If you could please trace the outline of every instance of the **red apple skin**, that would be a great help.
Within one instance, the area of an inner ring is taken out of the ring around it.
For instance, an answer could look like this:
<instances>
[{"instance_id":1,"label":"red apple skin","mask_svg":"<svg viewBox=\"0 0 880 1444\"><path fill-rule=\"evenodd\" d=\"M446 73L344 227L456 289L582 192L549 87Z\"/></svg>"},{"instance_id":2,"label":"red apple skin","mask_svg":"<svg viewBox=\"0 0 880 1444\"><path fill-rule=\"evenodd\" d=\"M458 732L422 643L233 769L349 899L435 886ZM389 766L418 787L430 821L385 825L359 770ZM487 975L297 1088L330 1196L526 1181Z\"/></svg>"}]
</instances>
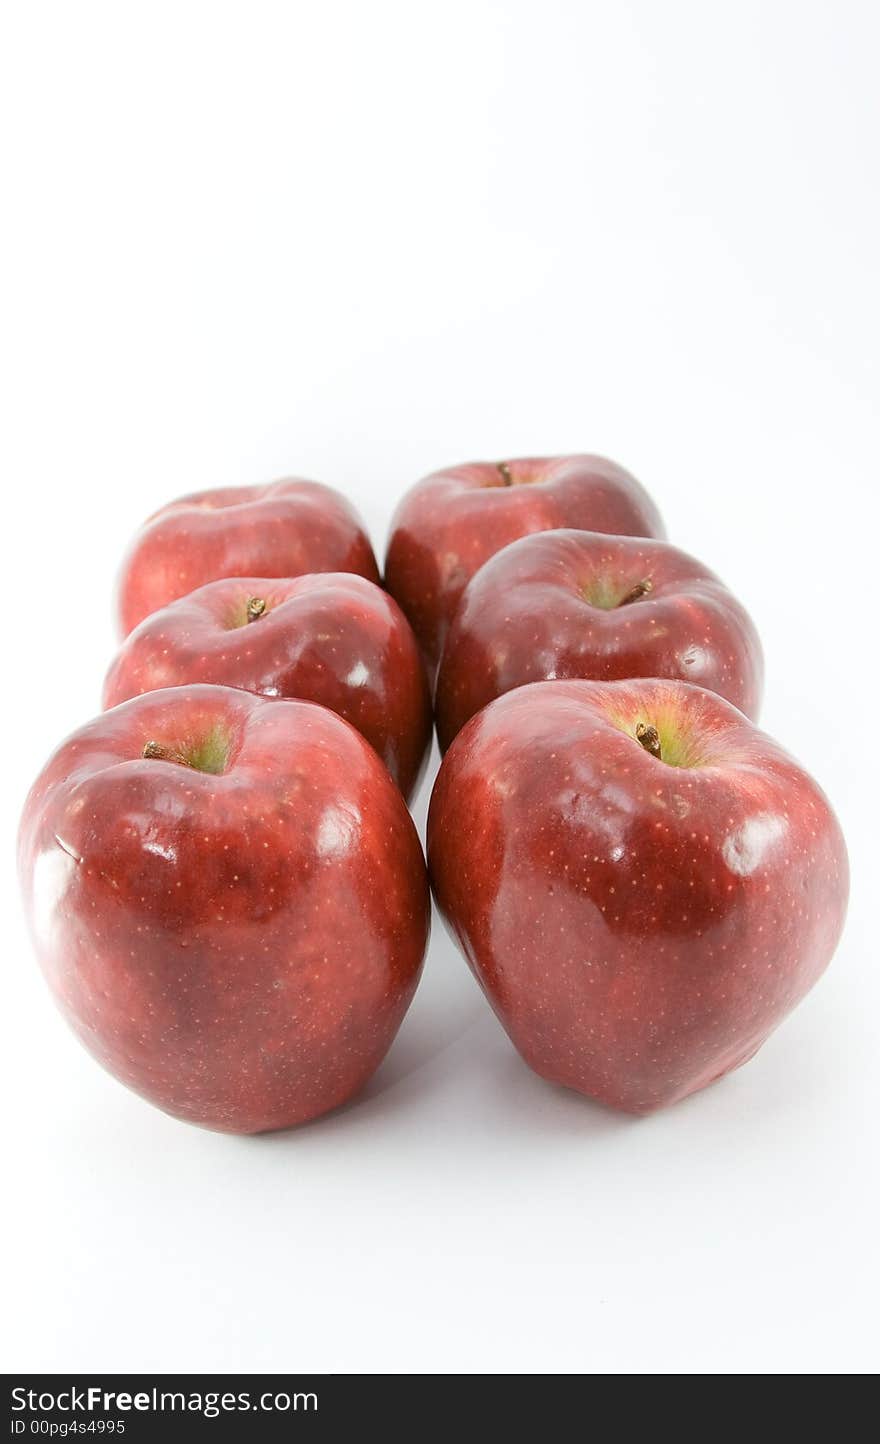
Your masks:
<instances>
[{"instance_id":1,"label":"red apple skin","mask_svg":"<svg viewBox=\"0 0 880 1444\"><path fill-rule=\"evenodd\" d=\"M662 541L559 529L522 538L500 551L483 566L466 588L448 635L437 680L435 703L439 743L444 751L467 720L495 697L530 682L571 678L615 680L633 677L679 678L721 694L754 720L762 692L763 658L757 631L743 607L711 572L692 557Z\"/></svg>"},{"instance_id":2,"label":"red apple skin","mask_svg":"<svg viewBox=\"0 0 880 1444\"><path fill-rule=\"evenodd\" d=\"M105 708L151 690L194 683L224 684L271 697L294 697L325 705L356 727L379 753L404 795L410 798L423 774L432 738L432 710L427 680L416 640L398 605L376 585L353 573L318 573L290 579L232 578L209 583L144 619L126 639L109 670L104 687ZM266 608L252 623L247 620L248 601L261 600Z\"/></svg>"},{"instance_id":3,"label":"red apple skin","mask_svg":"<svg viewBox=\"0 0 880 1444\"><path fill-rule=\"evenodd\" d=\"M419 978L429 927L429 898L422 850L402 797L375 752L351 726L321 706L294 700L270 700L227 687L196 686L155 691L120 705L84 726L60 746L31 790L21 823L19 859L24 898L38 957L56 1001L84 1045L115 1077L173 1116L223 1132L252 1133L304 1123L348 1100L374 1072L397 1031ZM185 753L212 736L229 749L224 771L217 774L142 753L150 741Z\"/></svg>"},{"instance_id":4,"label":"red apple skin","mask_svg":"<svg viewBox=\"0 0 880 1444\"><path fill-rule=\"evenodd\" d=\"M688 1096L748 1060L816 981L830 960L843 926L848 890L847 852L837 821L821 789L782 749L716 694L675 680L599 682L576 680L526 685L495 700L461 729L441 766L427 820L429 867L438 904L504 1027L526 1062L543 1077L630 1113L644 1114ZM665 753L689 765L670 765L647 752L634 736L638 722L657 727Z\"/></svg>"},{"instance_id":5,"label":"red apple skin","mask_svg":"<svg viewBox=\"0 0 880 1444\"><path fill-rule=\"evenodd\" d=\"M481 566L500 549L525 534L566 527L581 528L599 532L663 537L663 524L654 503L634 477L611 461L591 454L466 464L438 472L419 482L403 497L393 517L385 565L385 584L407 615L432 669L437 666L448 628L464 588Z\"/></svg>"},{"instance_id":6,"label":"red apple skin","mask_svg":"<svg viewBox=\"0 0 880 1444\"><path fill-rule=\"evenodd\" d=\"M351 571L377 583L380 578L372 547L354 508L340 493L322 484L296 479L286 479L267 485L207 490L186 495L156 511L135 536L120 571L117 590L118 619L121 637L127 635L144 617L202 585L229 576L290 577L312 572Z\"/></svg>"}]
</instances>

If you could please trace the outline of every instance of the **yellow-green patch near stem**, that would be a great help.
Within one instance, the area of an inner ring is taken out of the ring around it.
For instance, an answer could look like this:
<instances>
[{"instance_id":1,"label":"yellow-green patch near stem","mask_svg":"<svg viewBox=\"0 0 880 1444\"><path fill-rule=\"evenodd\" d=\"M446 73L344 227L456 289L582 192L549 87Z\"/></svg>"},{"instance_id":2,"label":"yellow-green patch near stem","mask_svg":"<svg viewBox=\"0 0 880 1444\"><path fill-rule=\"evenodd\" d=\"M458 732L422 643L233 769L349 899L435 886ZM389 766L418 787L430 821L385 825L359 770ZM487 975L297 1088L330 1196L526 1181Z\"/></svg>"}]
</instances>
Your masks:
<instances>
[{"instance_id":1,"label":"yellow-green patch near stem","mask_svg":"<svg viewBox=\"0 0 880 1444\"><path fill-rule=\"evenodd\" d=\"M190 738L181 742L167 743L152 738L145 743L142 754L144 759L170 762L208 774L219 775L226 771L232 748L232 736L227 728L218 723L198 738Z\"/></svg>"},{"instance_id":2,"label":"yellow-green patch near stem","mask_svg":"<svg viewBox=\"0 0 880 1444\"><path fill-rule=\"evenodd\" d=\"M688 718L662 705L651 704L636 712L614 715L609 718L613 725L633 738L635 742L657 760L669 766L683 768L695 768L711 765L703 741L689 722ZM659 739L659 756L646 746L639 734L643 728L655 728Z\"/></svg>"}]
</instances>

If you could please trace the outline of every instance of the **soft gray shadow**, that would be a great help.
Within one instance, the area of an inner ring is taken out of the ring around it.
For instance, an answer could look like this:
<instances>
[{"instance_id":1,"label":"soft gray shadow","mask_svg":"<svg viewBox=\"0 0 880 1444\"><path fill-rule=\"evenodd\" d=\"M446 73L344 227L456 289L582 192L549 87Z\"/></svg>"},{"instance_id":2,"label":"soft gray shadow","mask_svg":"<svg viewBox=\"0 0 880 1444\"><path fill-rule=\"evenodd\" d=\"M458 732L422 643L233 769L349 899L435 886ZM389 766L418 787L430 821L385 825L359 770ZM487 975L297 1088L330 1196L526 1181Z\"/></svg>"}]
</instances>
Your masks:
<instances>
[{"instance_id":1,"label":"soft gray shadow","mask_svg":"<svg viewBox=\"0 0 880 1444\"><path fill-rule=\"evenodd\" d=\"M486 1059L482 1081L488 1100L492 1101L494 1115L508 1115L511 1134L530 1134L549 1140L554 1138L585 1139L619 1134L643 1126L647 1120L613 1110L570 1089L543 1079L524 1062L505 1035L502 1048L493 1049L491 1058Z\"/></svg>"}]
</instances>

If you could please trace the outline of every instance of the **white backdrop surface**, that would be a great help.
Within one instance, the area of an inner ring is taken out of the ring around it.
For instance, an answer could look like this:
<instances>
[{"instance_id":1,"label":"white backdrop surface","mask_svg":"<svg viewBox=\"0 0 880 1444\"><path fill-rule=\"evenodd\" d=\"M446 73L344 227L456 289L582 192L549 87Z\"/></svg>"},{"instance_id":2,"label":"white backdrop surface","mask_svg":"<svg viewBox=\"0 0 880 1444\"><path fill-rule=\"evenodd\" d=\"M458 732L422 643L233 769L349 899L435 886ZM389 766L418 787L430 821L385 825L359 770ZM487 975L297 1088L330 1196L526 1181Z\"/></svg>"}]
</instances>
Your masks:
<instances>
[{"instance_id":1,"label":"white backdrop surface","mask_svg":"<svg viewBox=\"0 0 880 1444\"><path fill-rule=\"evenodd\" d=\"M3 226L0 451L6 567L3 736L3 1058L6 1138L4 1368L37 1370L310 1370L367 1373L852 1373L876 1369L879 985L876 953L878 377L880 210L876 174L878 10L869 3L493 3L81 4L8 6L0 39ZM169 1121L99 1072L55 1015L28 950L13 871L14 828L26 787L58 740L94 712L113 644L110 599L115 567L132 530L154 507L185 489L300 474L340 485L362 510L380 548L397 495L423 473L457 459L598 449L632 469L657 497L673 540L710 563L745 601L762 631L769 670L763 722L817 775L841 813L854 872L850 923L830 972L798 1012L743 1071L667 1113L634 1123L542 1083L520 1064L438 922L422 987L390 1056L364 1095L343 1111L294 1134L236 1141Z\"/></svg>"}]
</instances>

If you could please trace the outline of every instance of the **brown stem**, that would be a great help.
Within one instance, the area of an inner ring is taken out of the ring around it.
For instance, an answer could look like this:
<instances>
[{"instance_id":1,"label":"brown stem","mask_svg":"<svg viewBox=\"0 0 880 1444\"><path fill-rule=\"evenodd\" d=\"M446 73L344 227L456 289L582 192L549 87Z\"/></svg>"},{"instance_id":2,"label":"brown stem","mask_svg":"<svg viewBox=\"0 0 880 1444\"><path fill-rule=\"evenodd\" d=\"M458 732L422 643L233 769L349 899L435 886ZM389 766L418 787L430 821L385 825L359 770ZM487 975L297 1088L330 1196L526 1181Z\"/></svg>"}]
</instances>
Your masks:
<instances>
[{"instance_id":1,"label":"brown stem","mask_svg":"<svg viewBox=\"0 0 880 1444\"><path fill-rule=\"evenodd\" d=\"M502 480L504 486L512 486L514 483L510 467L507 462L500 462L496 464L497 469L501 476Z\"/></svg>"},{"instance_id":2,"label":"brown stem","mask_svg":"<svg viewBox=\"0 0 880 1444\"><path fill-rule=\"evenodd\" d=\"M190 762L182 753L155 740L150 740L145 744L142 755L144 759L151 759L168 761L187 766L191 766Z\"/></svg>"},{"instance_id":3,"label":"brown stem","mask_svg":"<svg viewBox=\"0 0 880 1444\"><path fill-rule=\"evenodd\" d=\"M266 603L264 599L256 597L250 597L246 604L246 619L247 623L253 623L260 619L264 614L266 610Z\"/></svg>"},{"instance_id":4,"label":"brown stem","mask_svg":"<svg viewBox=\"0 0 880 1444\"><path fill-rule=\"evenodd\" d=\"M639 582L619 601L618 606L623 606L635 601L647 594L653 589L653 584L651 578L646 578Z\"/></svg>"},{"instance_id":5,"label":"brown stem","mask_svg":"<svg viewBox=\"0 0 880 1444\"><path fill-rule=\"evenodd\" d=\"M640 722L636 724L635 735L637 740L643 748L658 760L662 760L661 747L659 733L655 726Z\"/></svg>"}]
</instances>

